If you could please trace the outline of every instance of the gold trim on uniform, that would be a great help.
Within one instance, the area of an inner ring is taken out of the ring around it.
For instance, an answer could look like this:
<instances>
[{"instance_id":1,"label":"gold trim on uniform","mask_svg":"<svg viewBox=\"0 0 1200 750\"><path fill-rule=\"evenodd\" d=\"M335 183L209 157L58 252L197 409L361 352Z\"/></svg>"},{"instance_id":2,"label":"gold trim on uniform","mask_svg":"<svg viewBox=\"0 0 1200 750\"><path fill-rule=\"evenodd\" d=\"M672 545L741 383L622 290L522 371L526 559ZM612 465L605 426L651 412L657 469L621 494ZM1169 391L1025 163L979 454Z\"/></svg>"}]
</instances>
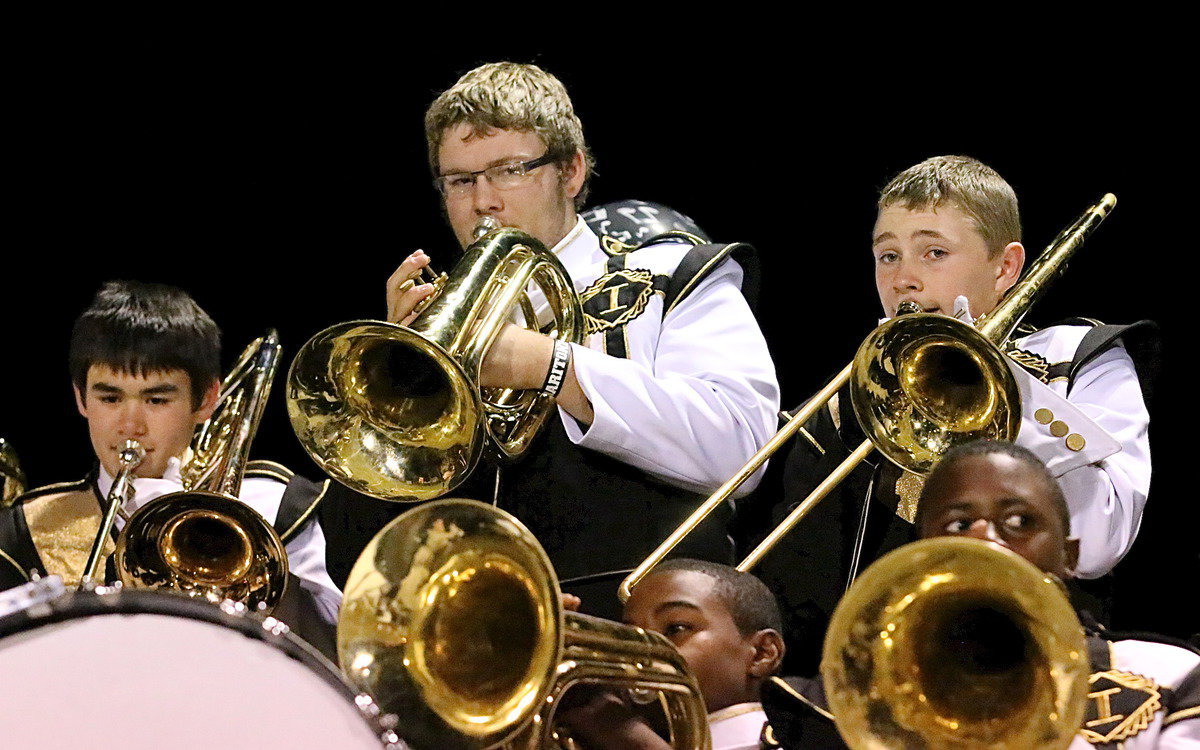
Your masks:
<instances>
[{"instance_id":1,"label":"gold trim on uniform","mask_svg":"<svg viewBox=\"0 0 1200 750\"><path fill-rule=\"evenodd\" d=\"M28 571L23 570L19 563L6 552L2 549L0 549L0 557L10 563L26 581L30 580Z\"/></svg>"},{"instance_id":2,"label":"gold trim on uniform","mask_svg":"<svg viewBox=\"0 0 1200 750\"><path fill-rule=\"evenodd\" d=\"M586 325L585 336L623 326L643 313L654 293L652 272L645 269L618 269L601 276L579 295L581 306L601 293L610 293L609 307L601 312L608 313L618 313L614 319L610 320L595 317L585 310L584 314ZM643 286L629 304L622 304L618 296L620 289L629 284L637 284ZM606 284L616 278L625 279L625 283L605 289Z\"/></svg>"},{"instance_id":3,"label":"gold trim on uniform","mask_svg":"<svg viewBox=\"0 0 1200 750\"><path fill-rule=\"evenodd\" d=\"M1010 345L1004 352L1007 356L1028 371L1035 377L1043 383L1048 383L1050 362L1040 354L1015 347Z\"/></svg>"},{"instance_id":4,"label":"gold trim on uniform","mask_svg":"<svg viewBox=\"0 0 1200 750\"><path fill-rule=\"evenodd\" d=\"M1162 709L1161 694L1155 681L1144 676L1117 670L1108 670L1090 674L1088 700L1084 723L1079 732L1089 743L1096 744L1119 742L1134 736L1148 727L1155 713ZM1113 698L1119 695L1124 699L1135 692L1144 695L1142 702L1132 711L1121 713L1113 705ZM1115 722L1115 727L1102 728Z\"/></svg>"},{"instance_id":5,"label":"gold trim on uniform","mask_svg":"<svg viewBox=\"0 0 1200 750\"><path fill-rule=\"evenodd\" d=\"M831 721L836 719L833 714L817 705L798 692L784 680L776 675L770 678L776 686L782 689L792 697L808 706L818 713Z\"/></svg>"},{"instance_id":6,"label":"gold trim on uniform","mask_svg":"<svg viewBox=\"0 0 1200 750\"><path fill-rule=\"evenodd\" d=\"M42 495L24 502L22 507L31 538L47 573L60 576L67 587L77 586L102 520L100 501L90 485L85 490L56 494ZM102 555L108 555L115 551L115 545L111 537L105 540Z\"/></svg>"},{"instance_id":7,"label":"gold trim on uniform","mask_svg":"<svg viewBox=\"0 0 1200 750\"><path fill-rule=\"evenodd\" d=\"M1181 720L1196 717L1200 717L1200 705L1179 710L1166 716L1163 721L1163 726L1165 727Z\"/></svg>"}]
</instances>

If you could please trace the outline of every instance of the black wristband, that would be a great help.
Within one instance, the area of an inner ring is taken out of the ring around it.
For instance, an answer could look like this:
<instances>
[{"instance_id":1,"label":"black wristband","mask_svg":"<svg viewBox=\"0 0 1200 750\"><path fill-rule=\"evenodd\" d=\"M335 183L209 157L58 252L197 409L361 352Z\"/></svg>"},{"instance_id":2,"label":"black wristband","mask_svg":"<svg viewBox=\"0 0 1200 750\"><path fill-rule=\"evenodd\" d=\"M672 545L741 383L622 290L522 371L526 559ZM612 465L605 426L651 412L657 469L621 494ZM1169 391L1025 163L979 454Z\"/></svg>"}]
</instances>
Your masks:
<instances>
[{"instance_id":1,"label":"black wristband","mask_svg":"<svg viewBox=\"0 0 1200 750\"><path fill-rule=\"evenodd\" d=\"M552 397L556 397L560 391L565 380L566 371L571 359L571 347L567 342L557 339L554 343L554 348L551 363L544 383L541 390L546 394Z\"/></svg>"}]
</instances>

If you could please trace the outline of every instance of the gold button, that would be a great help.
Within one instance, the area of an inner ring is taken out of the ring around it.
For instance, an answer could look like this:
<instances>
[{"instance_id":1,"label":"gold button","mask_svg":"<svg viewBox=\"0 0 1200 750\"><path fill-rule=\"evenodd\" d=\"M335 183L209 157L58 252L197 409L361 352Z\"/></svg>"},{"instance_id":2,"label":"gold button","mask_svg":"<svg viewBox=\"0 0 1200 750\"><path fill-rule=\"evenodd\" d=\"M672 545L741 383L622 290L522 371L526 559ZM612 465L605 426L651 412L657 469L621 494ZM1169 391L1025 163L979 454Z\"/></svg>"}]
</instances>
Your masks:
<instances>
[{"instance_id":1,"label":"gold button","mask_svg":"<svg viewBox=\"0 0 1200 750\"><path fill-rule=\"evenodd\" d=\"M1037 422L1041 424L1049 424L1054 418L1053 412L1049 409L1045 408L1040 408L1034 412L1034 417Z\"/></svg>"},{"instance_id":2,"label":"gold button","mask_svg":"<svg viewBox=\"0 0 1200 750\"><path fill-rule=\"evenodd\" d=\"M1066 437L1066 444L1069 449L1073 451L1081 451L1086 445L1086 441L1084 437L1077 433L1072 433Z\"/></svg>"},{"instance_id":3,"label":"gold button","mask_svg":"<svg viewBox=\"0 0 1200 750\"><path fill-rule=\"evenodd\" d=\"M1067 424L1059 419L1050 424L1049 429L1050 433L1055 437L1063 437L1069 432L1069 428Z\"/></svg>"}]
</instances>

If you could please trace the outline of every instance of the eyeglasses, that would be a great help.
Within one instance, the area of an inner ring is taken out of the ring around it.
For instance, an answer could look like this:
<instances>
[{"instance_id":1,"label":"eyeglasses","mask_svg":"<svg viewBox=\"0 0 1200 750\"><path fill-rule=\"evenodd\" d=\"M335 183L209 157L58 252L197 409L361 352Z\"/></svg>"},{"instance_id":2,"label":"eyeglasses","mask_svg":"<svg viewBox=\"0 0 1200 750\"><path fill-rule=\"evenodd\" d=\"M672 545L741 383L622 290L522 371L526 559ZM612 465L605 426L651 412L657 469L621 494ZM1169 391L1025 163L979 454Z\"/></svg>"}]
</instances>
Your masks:
<instances>
[{"instance_id":1,"label":"eyeglasses","mask_svg":"<svg viewBox=\"0 0 1200 750\"><path fill-rule=\"evenodd\" d=\"M530 172L538 167L554 162L555 158L549 152L541 157L526 162L511 162L492 166L481 170L443 175L434 179L434 185L443 196L458 196L466 194L475 184L480 175L485 176L491 186L499 190L509 190L520 186L526 182Z\"/></svg>"}]
</instances>

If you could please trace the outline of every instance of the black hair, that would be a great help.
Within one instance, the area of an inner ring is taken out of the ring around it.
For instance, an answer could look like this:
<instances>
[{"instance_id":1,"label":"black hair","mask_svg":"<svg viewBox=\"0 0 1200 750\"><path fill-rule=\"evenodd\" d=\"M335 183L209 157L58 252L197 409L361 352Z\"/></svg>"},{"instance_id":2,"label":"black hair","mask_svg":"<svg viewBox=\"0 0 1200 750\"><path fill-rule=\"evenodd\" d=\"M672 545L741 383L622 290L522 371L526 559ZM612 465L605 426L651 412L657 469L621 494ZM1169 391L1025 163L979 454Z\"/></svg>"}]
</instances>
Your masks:
<instances>
[{"instance_id":1,"label":"black hair","mask_svg":"<svg viewBox=\"0 0 1200 750\"><path fill-rule=\"evenodd\" d=\"M922 493L922 497L930 493L931 489L940 485L945 479L956 464L971 457L998 454L1005 455L1027 466L1044 484L1060 518L1065 536L1070 537L1070 513L1065 497L1057 481L1038 457L1027 449L1007 441L976 440L953 448L946 453L927 477ZM918 506L915 522L919 529L922 515L925 505L922 501Z\"/></svg>"},{"instance_id":2,"label":"black hair","mask_svg":"<svg viewBox=\"0 0 1200 750\"><path fill-rule=\"evenodd\" d=\"M674 571L688 571L702 573L714 580L714 592L730 612L733 622L744 637L764 629L772 629L782 633L783 629L779 606L774 596L764 583L751 574L742 572L730 566L688 558L675 558L665 561L651 570L648 576Z\"/></svg>"},{"instance_id":3,"label":"black hair","mask_svg":"<svg viewBox=\"0 0 1200 750\"><path fill-rule=\"evenodd\" d=\"M85 395L89 368L95 364L105 365L118 372L137 375L178 369L187 373L191 383L193 409L199 408L208 386L220 376L220 330L210 316L185 292L173 286L135 281L110 281L103 285L90 305L75 321L70 341L69 366L72 382Z\"/></svg>"}]
</instances>

